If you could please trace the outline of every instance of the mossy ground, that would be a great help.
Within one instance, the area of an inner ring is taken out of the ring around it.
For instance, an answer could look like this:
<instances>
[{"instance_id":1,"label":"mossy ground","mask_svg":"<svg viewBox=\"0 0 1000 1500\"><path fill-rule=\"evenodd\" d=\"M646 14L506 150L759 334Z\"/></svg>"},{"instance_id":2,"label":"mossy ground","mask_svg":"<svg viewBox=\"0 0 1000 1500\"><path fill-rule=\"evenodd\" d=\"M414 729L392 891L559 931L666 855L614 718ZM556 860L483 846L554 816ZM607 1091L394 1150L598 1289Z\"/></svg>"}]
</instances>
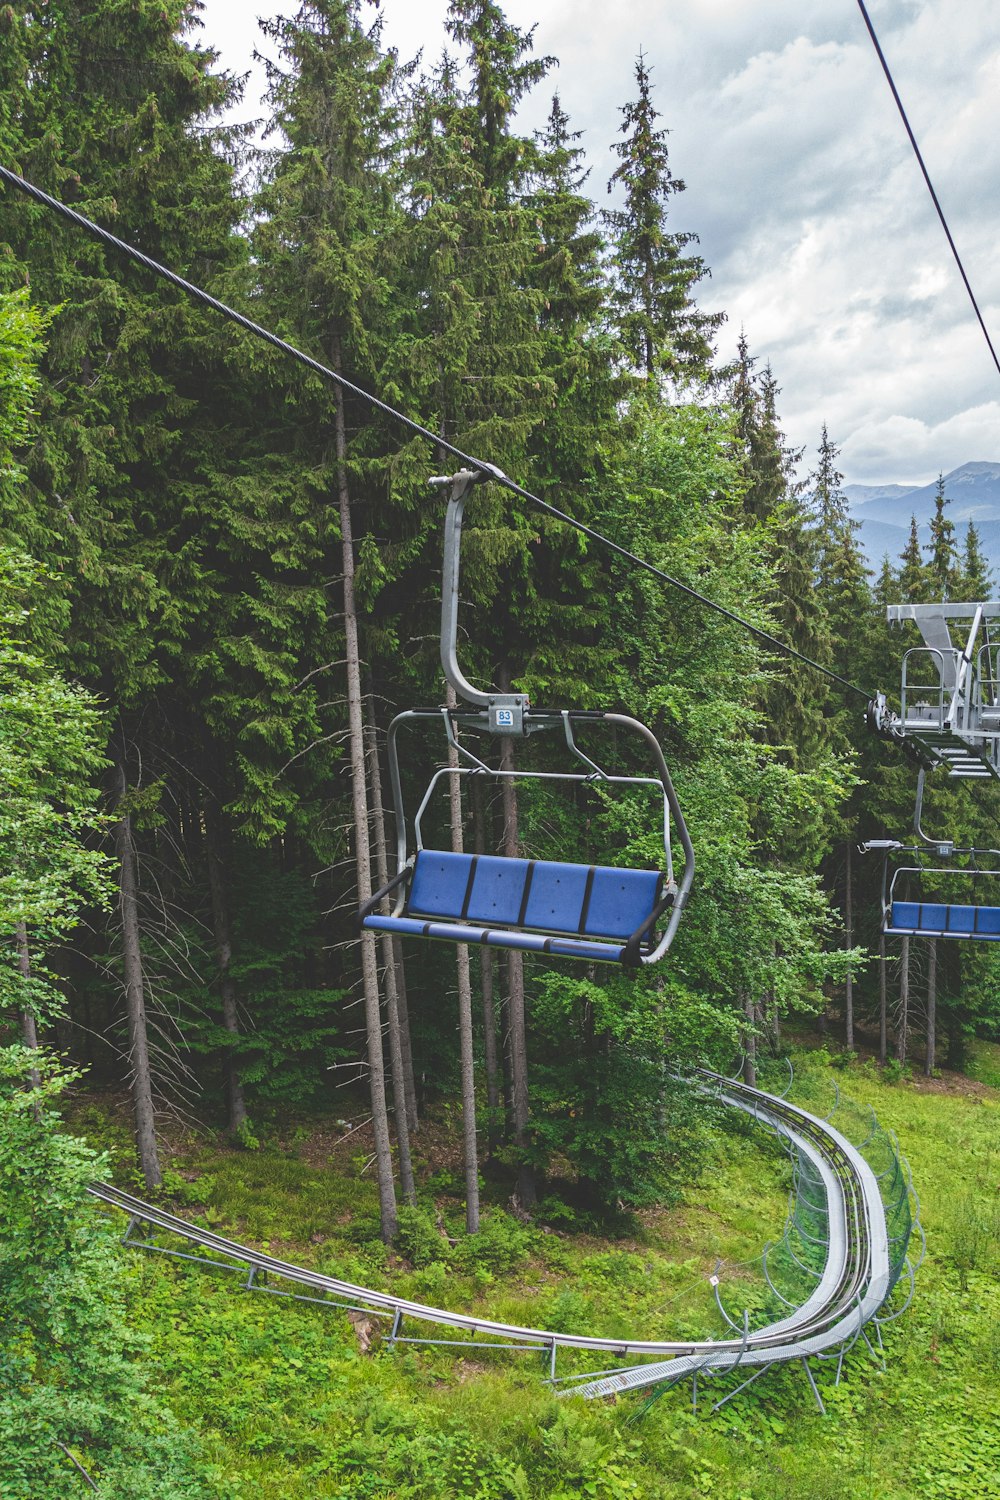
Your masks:
<instances>
[{"instance_id":1,"label":"mossy ground","mask_svg":"<svg viewBox=\"0 0 1000 1500\"><path fill-rule=\"evenodd\" d=\"M238 1278L154 1256L134 1258L134 1314L145 1330L165 1395L181 1417L200 1431L218 1474L218 1493L262 1500L476 1496L482 1500L647 1497L651 1500L898 1500L919 1496L983 1500L1000 1495L1000 1097L988 1079L1000 1072L1000 1049L979 1046L974 1063L978 1083L953 1075L888 1086L871 1066L826 1073L898 1134L919 1191L929 1247L912 1308L887 1330L884 1373L862 1345L848 1357L837 1389L831 1366L817 1372L828 1415L818 1416L801 1368L774 1369L715 1415L709 1399L729 1386L708 1387L692 1413L689 1387L668 1392L637 1421L641 1399L609 1404L558 1400L544 1384L539 1354L381 1347L362 1354L356 1327L341 1313L239 1290ZM435 1158L448 1156L449 1130L439 1122L424 1137L425 1213L411 1228L408 1259L387 1253L376 1238L376 1196L364 1168L363 1138L311 1122L268 1137L257 1152L236 1151L200 1138L177 1143L169 1180L191 1214L285 1257L373 1286L391 1286L412 1298L521 1323L607 1334L694 1332L710 1313L706 1276L720 1258L732 1277L782 1228L788 1165L751 1132L713 1122L701 1176L675 1206L644 1216L624 1237L522 1228L494 1206L482 1245L461 1240L461 1208Z\"/></svg>"}]
</instances>

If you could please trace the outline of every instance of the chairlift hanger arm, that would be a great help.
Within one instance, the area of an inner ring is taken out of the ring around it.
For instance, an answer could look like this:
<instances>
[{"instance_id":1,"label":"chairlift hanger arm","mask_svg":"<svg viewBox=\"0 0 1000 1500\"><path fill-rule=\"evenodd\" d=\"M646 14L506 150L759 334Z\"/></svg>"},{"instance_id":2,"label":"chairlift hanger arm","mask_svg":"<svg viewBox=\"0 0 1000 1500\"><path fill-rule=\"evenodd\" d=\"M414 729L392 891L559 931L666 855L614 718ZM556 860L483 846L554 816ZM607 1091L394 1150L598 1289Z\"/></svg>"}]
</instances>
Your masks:
<instances>
[{"instance_id":1,"label":"chairlift hanger arm","mask_svg":"<svg viewBox=\"0 0 1000 1500\"><path fill-rule=\"evenodd\" d=\"M913 822L914 831L918 838L925 844L931 847L939 858L949 858L955 851L954 841L933 839L924 832L922 825L923 798L926 778L926 768L921 766L918 773L917 788Z\"/></svg>"}]
</instances>

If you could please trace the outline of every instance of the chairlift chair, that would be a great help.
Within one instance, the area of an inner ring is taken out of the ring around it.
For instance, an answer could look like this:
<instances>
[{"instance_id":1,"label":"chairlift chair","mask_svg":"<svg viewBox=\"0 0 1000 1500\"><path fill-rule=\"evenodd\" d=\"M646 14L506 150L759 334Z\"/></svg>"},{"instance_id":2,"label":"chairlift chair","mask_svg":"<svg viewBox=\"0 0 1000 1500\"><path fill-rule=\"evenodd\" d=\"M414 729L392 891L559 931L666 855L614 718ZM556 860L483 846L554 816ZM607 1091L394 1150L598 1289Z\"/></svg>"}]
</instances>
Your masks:
<instances>
[{"instance_id":1,"label":"chairlift chair","mask_svg":"<svg viewBox=\"0 0 1000 1500\"><path fill-rule=\"evenodd\" d=\"M886 935L1000 941L1000 850L956 847L952 841L931 839L924 831L921 822L925 769L919 769L914 830L920 842L908 845L896 840L874 840L860 845L861 852L879 852L883 855L882 930ZM965 904L939 898L948 888L967 882L973 899ZM997 904L992 905L980 895L992 891ZM952 864L957 857L964 863Z\"/></svg>"},{"instance_id":2,"label":"chairlift chair","mask_svg":"<svg viewBox=\"0 0 1000 1500\"><path fill-rule=\"evenodd\" d=\"M358 917L363 928L402 935L534 952L583 961L611 961L633 969L660 961L671 945L692 884L694 869L693 849L659 741L648 727L629 715L601 711L533 709L524 693L482 692L467 681L457 661L457 640L461 531L465 504L475 482L490 476L466 471L431 482L450 489L446 518L442 596L441 657L444 674L460 700L458 708L410 709L395 716L388 730L387 749L397 833L397 873L362 907ZM439 785L450 776L598 785L654 787L662 799L663 868L637 869L462 853L424 847L424 816ZM526 737L538 732L557 731L574 762L573 770L547 771L494 768L459 739L457 731L467 729L495 736ZM411 823L405 810L399 752L400 729L437 720L460 763L436 768ZM653 776L608 773L578 742L577 733L610 727L639 737L652 761ZM672 829L684 854L680 879L674 877ZM391 911L382 910L389 896L395 898Z\"/></svg>"}]
</instances>

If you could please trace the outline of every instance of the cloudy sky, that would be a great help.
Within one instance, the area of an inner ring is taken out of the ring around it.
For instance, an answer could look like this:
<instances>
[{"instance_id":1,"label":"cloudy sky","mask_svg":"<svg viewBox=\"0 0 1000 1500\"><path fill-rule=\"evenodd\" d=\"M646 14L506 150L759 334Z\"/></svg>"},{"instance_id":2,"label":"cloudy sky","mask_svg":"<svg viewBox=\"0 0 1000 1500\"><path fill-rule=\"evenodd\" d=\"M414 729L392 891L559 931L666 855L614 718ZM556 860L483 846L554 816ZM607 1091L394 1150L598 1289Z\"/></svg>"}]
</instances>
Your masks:
<instances>
[{"instance_id":1,"label":"cloudy sky","mask_svg":"<svg viewBox=\"0 0 1000 1500\"><path fill-rule=\"evenodd\" d=\"M560 60L521 115L526 129L542 123L556 87L593 161L590 191L603 200L622 103L633 92L633 61L640 48L647 54L676 173L688 186L672 207L674 229L696 231L713 278L702 286L701 304L728 313L720 351L730 354L741 325L760 360L769 360L782 389L780 412L790 438L813 454L823 420L840 447L847 481L924 483L968 460L1000 461L1000 381L960 280L854 0L587 0L506 0L511 22L535 30L536 51ZM1000 344L1000 11L994 0L868 0L870 12L996 347ZM257 15L278 13L253 0L203 0L204 41L218 49L224 66L239 74L251 68L242 116L259 115L260 72L252 65ZM386 40L408 58L420 50L432 61L443 44L447 0L382 0Z\"/></svg>"}]
</instances>

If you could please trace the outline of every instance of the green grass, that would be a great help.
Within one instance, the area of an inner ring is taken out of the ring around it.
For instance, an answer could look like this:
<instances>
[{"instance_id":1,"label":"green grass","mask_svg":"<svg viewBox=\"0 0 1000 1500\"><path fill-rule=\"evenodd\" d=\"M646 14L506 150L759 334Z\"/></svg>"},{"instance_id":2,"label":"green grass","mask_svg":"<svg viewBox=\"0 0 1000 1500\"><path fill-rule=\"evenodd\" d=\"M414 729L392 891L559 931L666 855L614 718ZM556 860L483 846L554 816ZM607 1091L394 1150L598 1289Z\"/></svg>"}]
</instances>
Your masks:
<instances>
[{"instance_id":1,"label":"green grass","mask_svg":"<svg viewBox=\"0 0 1000 1500\"><path fill-rule=\"evenodd\" d=\"M912 1309L886 1332L886 1373L861 1344L848 1357L839 1389L828 1366L817 1374L830 1415L816 1414L802 1368L775 1369L714 1416L706 1398L692 1414L689 1389L670 1391L633 1424L641 1403L558 1402L542 1381L539 1355L381 1348L362 1356L353 1327L342 1314L239 1291L236 1279L153 1257L134 1259L134 1312L147 1334L164 1393L182 1419L199 1430L219 1475L218 1494L256 1500L321 1500L342 1496L565 1500L569 1496L739 1500L980 1500L1000 1494L1000 1216L1000 1097L993 1091L929 1092L918 1084L885 1085L871 1069L855 1067L819 1078L831 1101L833 1080L898 1133L921 1197L929 1247ZM374 1240L375 1191L347 1146L337 1146L330 1165L309 1165L303 1139L246 1154L196 1142L174 1162L193 1213L219 1228L340 1276L505 1320L612 1334L693 1331L709 1310L705 1276L716 1261L750 1259L783 1225L788 1168L751 1130L713 1126L702 1177L674 1208L648 1215L625 1240L518 1229L494 1208L491 1248L481 1257L459 1250L417 1267L400 1262ZM453 1235L461 1229L458 1200L440 1198L437 1205Z\"/></svg>"},{"instance_id":2,"label":"green grass","mask_svg":"<svg viewBox=\"0 0 1000 1500\"><path fill-rule=\"evenodd\" d=\"M1000 1089L1000 1044L984 1041L975 1041L970 1044L967 1070L970 1077L995 1089Z\"/></svg>"}]
</instances>

